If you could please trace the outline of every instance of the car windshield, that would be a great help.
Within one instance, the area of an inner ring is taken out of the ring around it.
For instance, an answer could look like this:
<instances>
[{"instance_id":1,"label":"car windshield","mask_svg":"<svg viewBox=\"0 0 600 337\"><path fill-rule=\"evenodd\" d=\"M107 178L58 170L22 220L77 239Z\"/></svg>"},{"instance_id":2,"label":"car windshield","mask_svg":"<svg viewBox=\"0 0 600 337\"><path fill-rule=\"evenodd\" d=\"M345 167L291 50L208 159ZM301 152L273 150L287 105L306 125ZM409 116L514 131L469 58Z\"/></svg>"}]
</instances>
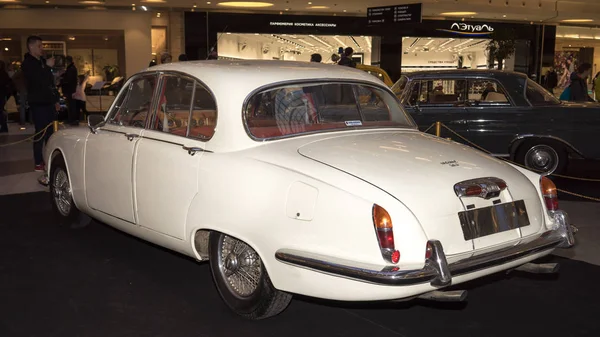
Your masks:
<instances>
[{"instance_id":1,"label":"car windshield","mask_svg":"<svg viewBox=\"0 0 600 337\"><path fill-rule=\"evenodd\" d=\"M266 89L255 94L249 99L244 115L247 128L252 136L260 139L284 137L314 132L368 128L391 127L415 128L414 122L404 111L395 97L388 91L372 85L356 83L308 83L294 84Z\"/></svg>"},{"instance_id":2,"label":"car windshield","mask_svg":"<svg viewBox=\"0 0 600 337\"><path fill-rule=\"evenodd\" d=\"M408 82L408 77L404 75L402 75L400 79L392 86L392 90L397 97L400 97Z\"/></svg>"},{"instance_id":3,"label":"car windshield","mask_svg":"<svg viewBox=\"0 0 600 337\"><path fill-rule=\"evenodd\" d=\"M526 96L529 102L534 106L560 105L561 104L560 100L553 95L540 85L530 79L527 79Z\"/></svg>"}]
</instances>

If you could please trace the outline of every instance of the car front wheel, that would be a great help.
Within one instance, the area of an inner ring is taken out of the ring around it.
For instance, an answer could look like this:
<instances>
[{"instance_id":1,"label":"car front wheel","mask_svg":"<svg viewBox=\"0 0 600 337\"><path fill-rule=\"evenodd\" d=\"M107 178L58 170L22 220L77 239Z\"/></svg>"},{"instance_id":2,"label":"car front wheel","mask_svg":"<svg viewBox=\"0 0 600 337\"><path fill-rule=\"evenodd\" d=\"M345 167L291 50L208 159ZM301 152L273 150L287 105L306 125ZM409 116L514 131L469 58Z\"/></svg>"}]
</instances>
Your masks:
<instances>
[{"instance_id":1,"label":"car front wheel","mask_svg":"<svg viewBox=\"0 0 600 337\"><path fill-rule=\"evenodd\" d=\"M247 244L233 237L217 232L212 232L209 239L210 249L210 266L216 286L224 302L236 313L246 318L257 320L272 317L286 309L292 299L292 295L275 289L259 256L255 250Z\"/></svg>"},{"instance_id":2,"label":"car front wheel","mask_svg":"<svg viewBox=\"0 0 600 337\"><path fill-rule=\"evenodd\" d=\"M58 155L52 162L49 178L49 187L53 210L62 225L68 225L72 228L78 228L87 226L91 222L91 218L80 212L73 201L71 185L67 169L62 155Z\"/></svg>"},{"instance_id":3,"label":"car front wheel","mask_svg":"<svg viewBox=\"0 0 600 337\"><path fill-rule=\"evenodd\" d=\"M563 146L546 143L539 143L535 144L524 144L519 150L517 154L517 162L534 171L545 174L560 174L566 169L568 162L568 154L566 150Z\"/></svg>"}]
</instances>

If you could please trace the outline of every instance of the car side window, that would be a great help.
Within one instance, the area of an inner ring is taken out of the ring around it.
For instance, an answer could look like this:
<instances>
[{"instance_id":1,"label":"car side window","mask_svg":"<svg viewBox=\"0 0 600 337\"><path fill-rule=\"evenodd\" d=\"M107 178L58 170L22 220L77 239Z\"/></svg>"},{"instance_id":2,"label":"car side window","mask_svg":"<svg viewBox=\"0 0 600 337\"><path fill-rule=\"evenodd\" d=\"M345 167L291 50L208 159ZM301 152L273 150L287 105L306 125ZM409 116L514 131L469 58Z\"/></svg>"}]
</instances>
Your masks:
<instances>
[{"instance_id":1,"label":"car side window","mask_svg":"<svg viewBox=\"0 0 600 337\"><path fill-rule=\"evenodd\" d=\"M411 102L414 101L413 105L418 103L421 106L425 106L429 105L434 106L453 106L459 104L464 103L466 94L466 80L444 79L434 79L430 80L421 80L419 86L415 88L414 86L411 95Z\"/></svg>"},{"instance_id":2,"label":"car side window","mask_svg":"<svg viewBox=\"0 0 600 337\"><path fill-rule=\"evenodd\" d=\"M152 122L150 124L149 129L163 132L185 137L187 133L191 107L194 79L181 75L166 74L162 78L160 90L158 97L158 106Z\"/></svg>"},{"instance_id":3,"label":"car side window","mask_svg":"<svg viewBox=\"0 0 600 337\"><path fill-rule=\"evenodd\" d=\"M193 87L193 106L190 121L188 136L190 138L202 140L209 140L214 134L217 121L217 104L211 92L204 87L200 82L196 81Z\"/></svg>"},{"instance_id":4,"label":"car side window","mask_svg":"<svg viewBox=\"0 0 600 337\"><path fill-rule=\"evenodd\" d=\"M124 126L128 126L144 128L149 114L152 107L152 100L156 87L158 75L154 73L152 74L143 74L131 81L128 87L124 88L125 92L123 92L117 103L114 107L108 120L108 123Z\"/></svg>"},{"instance_id":5,"label":"car side window","mask_svg":"<svg viewBox=\"0 0 600 337\"><path fill-rule=\"evenodd\" d=\"M469 80L468 97L468 101L473 104L482 105L505 106L510 106L511 104L508 98L508 95L500 83L492 79L476 79L474 80Z\"/></svg>"}]
</instances>

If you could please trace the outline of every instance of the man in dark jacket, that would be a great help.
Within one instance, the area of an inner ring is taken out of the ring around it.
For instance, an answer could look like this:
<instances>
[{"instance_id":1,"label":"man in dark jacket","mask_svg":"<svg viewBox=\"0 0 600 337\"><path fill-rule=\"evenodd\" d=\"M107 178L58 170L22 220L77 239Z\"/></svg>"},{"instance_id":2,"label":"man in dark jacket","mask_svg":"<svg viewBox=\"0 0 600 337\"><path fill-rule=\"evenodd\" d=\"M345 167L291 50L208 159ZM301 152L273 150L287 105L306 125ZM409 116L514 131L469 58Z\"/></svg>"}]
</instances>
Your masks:
<instances>
[{"instance_id":1,"label":"man in dark jacket","mask_svg":"<svg viewBox=\"0 0 600 337\"><path fill-rule=\"evenodd\" d=\"M54 57L46 59L43 56L43 51L42 39L37 36L30 36L27 40L27 44L28 52L25 56L22 66L22 70L24 75L28 96L27 98L35 128L36 135L56 119L56 114L60 107L54 77L52 71L54 64ZM45 171L45 164L43 158L43 147L52 134L53 130L52 125L46 129L46 132L37 136L33 145L35 167L35 171Z\"/></svg>"},{"instance_id":2,"label":"man in dark jacket","mask_svg":"<svg viewBox=\"0 0 600 337\"><path fill-rule=\"evenodd\" d=\"M352 58L353 52L354 54L353 48L349 47L348 47L344 49L344 52L341 57L338 63L338 65L347 66L351 67L356 68L356 63Z\"/></svg>"},{"instance_id":3,"label":"man in dark jacket","mask_svg":"<svg viewBox=\"0 0 600 337\"><path fill-rule=\"evenodd\" d=\"M68 107L68 123L72 125L79 125L79 117L75 108L75 101L72 96L75 92L77 88L78 80L78 71L73 62L73 58L70 56L66 56L65 60L67 65L65 72L61 80L61 87L63 96L66 98Z\"/></svg>"},{"instance_id":4,"label":"man in dark jacket","mask_svg":"<svg viewBox=\"0 0 600 337\"><path fill-rule=\"evenodd\" d=\"M570 78L571 82L570 89L570 101L583 102L587 101L590 102L595 102L595 100L589 96L588 91L587 79L590 75L592 70L591 64L587 63L583 63L578 67L577 71L572 73Z\"/></svg>"}]
</instances>

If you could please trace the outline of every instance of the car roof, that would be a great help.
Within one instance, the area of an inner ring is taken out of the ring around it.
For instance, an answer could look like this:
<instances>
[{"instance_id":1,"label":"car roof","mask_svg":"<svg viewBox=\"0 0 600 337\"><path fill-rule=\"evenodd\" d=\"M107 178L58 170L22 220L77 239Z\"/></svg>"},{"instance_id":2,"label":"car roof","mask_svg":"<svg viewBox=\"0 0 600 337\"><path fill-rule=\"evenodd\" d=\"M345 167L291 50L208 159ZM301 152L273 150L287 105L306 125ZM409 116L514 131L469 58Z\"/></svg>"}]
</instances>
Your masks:
<instances>
[{"instance_id":1,"label":"car roof","mask_svg":"<svg viewBox=\"0 0 600 337\"><path fill-rule=\"evenodd\" d=\"M172 71L185 73L197 78L208 86L214 92L218 87L230 88L234 84L240 93L244 91L248 93L258 88L272 84L300 80L350 80L365 81L382 86L381 81L366 72L349 67L337 65L309 62L270 60L204 60L200 61L188 61L163 64L147 68L146 71ZM218 96L220 93L215 92Z\"/></svg>"},{"instance_id":2,"label":"car roof","mask_svg":"<svg viewBox=\"0 0 600 337\"><path fill-rule=\"evenodd\" d=\"M502 70L492 69L446 69L442 70L418 71L403 74L409 78L418 77L437 77L441 76L445 77L456 76L462 76L485 77L509 77L513 76L522 77L526 77L526 75L522 73L513 71Z\"/></svg>"}]
</instances>

